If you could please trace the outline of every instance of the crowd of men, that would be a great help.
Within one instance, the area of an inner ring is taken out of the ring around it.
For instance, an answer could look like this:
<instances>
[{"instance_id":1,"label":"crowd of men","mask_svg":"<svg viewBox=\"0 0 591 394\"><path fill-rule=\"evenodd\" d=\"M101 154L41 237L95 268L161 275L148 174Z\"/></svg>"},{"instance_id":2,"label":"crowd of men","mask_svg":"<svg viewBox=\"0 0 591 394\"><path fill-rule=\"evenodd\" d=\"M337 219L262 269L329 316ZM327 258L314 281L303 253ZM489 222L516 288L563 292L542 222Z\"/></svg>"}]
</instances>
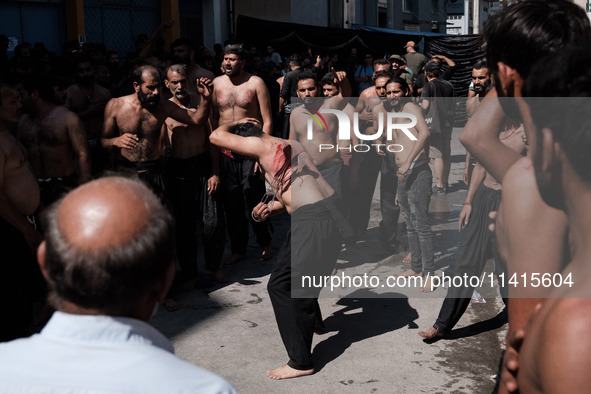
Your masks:
<instances>
[{"instance_id":1,"label":"crowd of men","mask_svg":"<svg viewBox=\"0 0 591 394\"><path fill-rule=\"evenodd\" d=\"M0 284L6 324L0 325L0 342L27 336L33 320L54 313L40 335L2 345L0 364L13 366L0 374L11 388L30 390L57 382L43 378L25 380L23 366L51 358L53 366L70 365L67 351L58 357L47 338L87 335L101 339L100 327L124 336L131 332L147 345L136 357L155 373L164 366L147 358L165 359L172 346L145 323L160 302L171 311L179 308L174 294L193 289L204 278L227 283L226 269L245 258L251 228L264 260L273 259L271 215L283 212L291 215L292 227L276 257L277 264L267 286L289 362L266 373L273 380L313 374L312 336L324 330L317 292L294 287L294 274L331 275L342 246L352 247L366 236L373 193L380 173L380 251L384 257L399 252L398 220L402 210L409 252L403 261L410 265L399 276L424 278L422 292L434 291L431 279L436 276L429 210L430 198L445 198L450 182L452 122L456 105L454 87L447 79L457 66L444 54L427 59L412 40L392 54L367 54L357 62L355 48L342 64L331 52L292 54L284 64L272 46L266 46L266 56L237 44L216 47L215 55L184 38L172 42L169 53L155 45L158 34L171 25L165 22L150 36L137 37L135 52L120 69L117 56L100 45L65 44L65 56L54 59L41 44L17 46L13 59L0 58L0 244L8 257ZM587 101L571 102L560 97L589 97L591 25L584 11L568 0L525 0L506 7L488 21L483 34L487 57L474 63L466 110L470 118L459 139L467 148L464 182L469 186L459 219L460 247L450 275L481 276L486 260L495 257L495 270L505 278L530 276L531 272L575 278L573 286L503 286L500 291L508 308L509 334L501 372L500 392L571 392L580 391L591 383L582 369L588 360L586 299L589 175L585 154L591 146L591 134L586 127ZM474 288L450 286L435 324L418 334L428 342L447 336L469 305ZM196 378L186 385L211 385L210 392L234 392L224 380L179 362L173 377L185 370ZM310 116L333 111L359 119L354 131L345 139L335 116L326 116L315 125ZM90 384L105 390L124 385L125 376L114 376L107 387L80 372L71 387ZM381 133L386 119L408 118L408 126ZM198 272L197 234L202 234L203 255L209 276ZM230 240L231 255L223 260L226 238ZM87 352L72 341L68 352ZM352 147L366 143L373 149L359 152ZM526 97L553 97L549 104ZM400 147L396 152L382 148L390 144ZM126 353L123 339L117 352ZM492 235L489 216L496 220Z\"/></svg>"}]
</instances>

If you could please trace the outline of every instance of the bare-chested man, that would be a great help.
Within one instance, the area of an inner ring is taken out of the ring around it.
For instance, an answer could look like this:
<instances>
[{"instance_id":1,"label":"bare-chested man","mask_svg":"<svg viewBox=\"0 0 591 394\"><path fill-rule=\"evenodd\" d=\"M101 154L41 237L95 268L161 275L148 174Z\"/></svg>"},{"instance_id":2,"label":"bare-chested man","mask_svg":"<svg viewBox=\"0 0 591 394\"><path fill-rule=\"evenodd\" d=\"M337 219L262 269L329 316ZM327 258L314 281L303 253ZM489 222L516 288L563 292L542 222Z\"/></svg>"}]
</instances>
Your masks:
<instances>
[{"instance_id":1,"label":"bare-chested man","mask_svg":"<svg viewBox=\"0 0 591 394\"><path fill-rule=\"evenodd\" d=\"M549 2L538 0L525 0L510 5L490 19L484 31L487 51L487 62L495 80L495 87L481 103L460 136L460 140L489 173L503 184L503 199L497 217L504 225L504 231L496 234L498 249L502 259L507 262L509 276L536 273L559 273L567 262L568 249L567 220L563 212L544 203L537 188L532 162L529 157L522 158L499 142L498 135L505 116L520 116L514 104L523 95L522 88L524 79L528 77L533 61L551 53L559 56L560 51L569 44L588 44L591 34L591 27L583 9L571 1L561 0ZM510 302L508 307L509 315L508 354L516 350L513 346L516 332L525 327L535 307L548 293L548 287L512 286L509 290ZM515 389L510 385L500 387L500 391ZM505 369L502 376L511 376Z\"/></svg>"},{"instance_id":2,"label":"bare-chested man","mask_svg":"<svg viewBox=\"0 0 591 394\"><path fill-rule=\"evenodd\" d=\"M231 245L232 254L225 263L234 264L245 257L248 241L248 224L250 220L258 244L262 247L262 259L269 260L273 254L270 244L272 229L270 223L259 223L245 217L245 204L249 211L260 202L265 194L265 185L256 166L250 162L240 162L233 160L230 153L222 150L221 163L221 169L222 187L224 195L224 206ZM272 118L269 94L263 80L244 71L243 68L247 61L241 45L227 45L224 50L224 56L222 66L225 74L216 78L213 83L213 115L212 122L213 128L248 117L254 118L261 122L263 131L270 135L272 131Z\"/></svg>"},{"instance_id":3,"label":"bare-chested man","mask_svg":"<svg viewBox=\"0 0 591 394\"><path fill-rule=\"evenodd\" d=\"M392 134L392 140L386 140L386 147L378 147L378 154L383 155L394 150L397 170L397 191L395 200L401 208L406 223L411 261L411 267L402 273L401 276L421 276L425 278L422 291L431 291L431 280L435 271L433 244L433 236L429 219L429 204L431 196L430 186L432 178L425 151L425 145L429 135L429 130L419 107L410 100L410 88L404 79L394 78L386 83L386 101L373 108L373 116L375 120L380 113L401 112L415 116L417 122L415 126L405 130L395 129ZM404 118L396 118L396 124L408 123L412 119ZM416 140L411 139L405 131L412 133ZM391 144L397 144L393 150L389 148Z\"/></svg>"},{"instance_id":4,"label":"bare-chested man","mask_svg":"<svg viewBox=\"0 0 591 394\"><path fill-rule=\"evenodd\" d=\"M171 43L171 52L176 63L187 65L187 78L190 91L197 92L196 87L197 86L196 81L201 78L205 78L212 80L216 77L212 72L204 68L195 61L195 50L193 42L189 39L185 38L180 38Z\"/></svg>"},{"instance_id":5,"label":"bare-chested man","mask_svg":"<svg viewBox=\"0 0 591 394\"><path fill-rule=\"evenodd\" d=\"M177 226L177 256L185 289L194 287L198 272L197 267L197 224L201 226L203 236L204 256L207 270L213 273L218 281L223 282L225 279L220 269L225 241L225 228L222 207L218 203L217 193L219 186L219 163L218 148L210 144L208 126L205 122L198 127L179 122L171 118L167 118L164 127L173 150L166 163L167 196L171 204ZM165 84L172 94L170 101L184 108L192 109L210 105L207 101L202 101L199 95L189 90L185 66L178 64L169 67L166 71ZM208 111L203 111L202 115L207 117Z\"/></svg>"},{"instance_id":6,"label":"bare-chested man","mask_svg":"<svg viewBox=\"0 0 591 394\"><path fill-rule=\"evenodd\" d=\"M91 175L91 163L85 129L79 117L68 109L54 104L54 90L46 77L32 77L23 81L23 104L26 114L21 118L18 125L18 138L28 151L28 157L40 187L42 204L48 205L69 189L90 179Z\"/></svg>"},{"instance_id":7,"label":"bare-chested man","mask_svg":"<svg viewBox=\"0 0 591 394\"><path fill-rule=\"evenodd\" d=\"M8 130L9 126L17 122L21 114L22 105L18 93L8 85L0 84L0 248L3 252L0 279L0 304L3 312L3 322L0 326L0 342L27 335L27 328L32 316L31 292L35 283L33 269L36 264L34 256L36 249L42 238L35 228L32 218L40 203L40 194L36 179L26 158L27 151Z\"/></svg>"},{"instance_id":8,"label":"bare-chested man","mask_svg":"<svg viewBox=\"0 0 591 394\"><path fill-rule=\"evenodd\" d=\"M207 121L208 105L203 105L196 109L183 108L168 100L160 101L160 95L161 83L158 71L153 66L140 66L133 71L134 87L136 93L110 100L105 110L105 118L101 143L104 148L116 148L116 166L120 169L128 169L137 172L142 180L148 184L161 199L163 197L164 183L161 161L164 151L164 143L166 135L163 125L168 116L182 123L195 125L201 128ZM199 79L197 87L203 103L208 102L210 95L209 80Z\"/></svg>"},{"instance_id":9,"label":"bare-chested man","mask_svg":"<svg viewBox=\"0 0 591 394\"><path fill-rule=\"evenodd\" d=\"M273 306L280 334L289 357L288 364L266 372L271 379L285 379L314 374L314 367L311 352L312 339L316 328L322 322L317 300L318 292L298 286L300 275L313 272L318 275L329 275L335 262L342 241L334 217L339 208L332 208L334 203L334 191L324 180L301 144L295 141L289 141L269 136L254 124L234 122L224 125L214 131L210 137L211 142L257 161L263 169L265 177L275 192L275 199L267 204L261 203L254 208L252 215L257 220L265 220L270 215L284 209L292 216L292 225L279 253L277 265L268 283L268 290ZM246 119L241 122L259 123L256 119ZM292 288L298 291L292 297ZM298 253L291 253L292 246Z\"/></svg>"},{"instance_id":10,"label":"bare-chested man","mask_svg":"<svg viewBox=\"0 0 591 394\"><path fill-rule=\"evenodd\" d=\"M292 110L290 122L290 139L298 141L304 146L315 165L338 196L342 196L341 175L342 160L337 148L338 120L336 116L325 116L326 124L326 130L322 130L320 125L313 123L313 139L308 139L308 125L309 113L315 113L321 110L328 109L344 110L348 103L347 98L351 90L345 72L334 73L334 82L338 84L343 96L335 96L329 99L321 99L315 73L304 71L298 75L297 94L304 104ZM331 145L334 149L320 149L324 145Z\"/></svg>"},{"instance_id":11,"label":"bare-chested man","mask_svg":"<svg viewBox=\"0 0 591 394\"><path fill-rule=\"evenodd\" d=\"M560 273L535 274L536 261L530 261L529 283L536 283L534 277L538 275L549 292L543 303L533 315L525 331L525 338L519 352L519 370L517 376L518 390L522 393L587 393L591 385L591 377L587 367L591 359L591 340L588 334L588 328L591 323L591 233L590 229L591 177L588 154L591 149L591 127L588 114L591 108L591 52L586 45L562 49L558 57L554 54L540 59L524 82L523 91L525 100L520 100L519 107L527 130L531 159L537 187L544 202L554 208L565 212L568 220L572 256L567 265ZM503 214L499 211L497 225L503 226ZM553 65L552 69L548 67L550 61Z\"/></svg>"},{"instance_id":12,"label":"bare-chested man","mask_svg":"<svg viewBox=\"0 0 591 394\"><path fill-rule=\"evenodd\" d=\"M79 116L84 126L88 140L88 145L91 156L92 168L93 174L99 174L102 170L104 166L100 146L100 138L102 130L104 115L104 110L108 101L112 98L109 91L95 82L95 71L89 59L81 57L76 60L76 70L77 74L76 83L70 86L66 90L66 107L68 108Z\"/></svg>"}]
</instances>

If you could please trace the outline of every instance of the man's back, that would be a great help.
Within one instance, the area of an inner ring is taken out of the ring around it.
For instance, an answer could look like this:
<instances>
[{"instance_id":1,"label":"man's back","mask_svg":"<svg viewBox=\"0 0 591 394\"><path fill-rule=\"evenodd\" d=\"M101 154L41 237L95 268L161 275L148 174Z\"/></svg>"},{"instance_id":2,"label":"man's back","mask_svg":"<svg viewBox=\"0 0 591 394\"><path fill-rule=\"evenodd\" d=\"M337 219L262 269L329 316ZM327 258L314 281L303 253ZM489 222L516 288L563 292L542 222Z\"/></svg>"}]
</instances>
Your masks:
<instances>
[{"instance_id":1,"label":"man's back","mask_svg":"<svg viewBox=\"0 0 591 394\"><path fill-rule=\"evenodd\" d=\"M161 393L165 392L210 393L235 393L234 389L224 380L211 373L182 360L173 355L172 343L147 323L135 319L106 316L78 315L56 312L40 334L0 345L0 392L71 393Z\"/></svg>"}]
</instances>

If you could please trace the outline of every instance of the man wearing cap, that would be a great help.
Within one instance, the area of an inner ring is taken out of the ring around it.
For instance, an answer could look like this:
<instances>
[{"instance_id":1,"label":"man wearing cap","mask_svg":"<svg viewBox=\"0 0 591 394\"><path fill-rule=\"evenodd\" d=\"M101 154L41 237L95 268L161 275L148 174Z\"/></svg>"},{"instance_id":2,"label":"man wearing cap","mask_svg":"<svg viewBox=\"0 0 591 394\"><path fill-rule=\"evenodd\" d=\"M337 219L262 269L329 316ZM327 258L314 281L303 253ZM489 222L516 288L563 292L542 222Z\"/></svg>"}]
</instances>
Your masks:
<instances>
[{"instance_id":1,"label":"man wearing cap","mask_svg":"<svg viewBox=\"0 0 591 394\"><path fill-rule=\"evenodd\" d=\"M413 78L414 72L407 69L406 61L399 55L393 53L389 58L392 64L392 68L393 76L403 79L410 86L412 85L414 77ZM411 76L411 72L413 73Z\"/></svg>"},{"instance_id":2,"label":"man wearing cap","mask_svg":"<svg viewBox=\"0 0 591 394\"><path fill-rule=\"evenodd\" d=\"M413 79L417 80L416 79L427 61L426 57L422 54L416 51L416 45L414 41L409 41L404 48L407 53L403 56L406 62L408 68L410 68L413 74Z\"/></svg>"}]
</instances>

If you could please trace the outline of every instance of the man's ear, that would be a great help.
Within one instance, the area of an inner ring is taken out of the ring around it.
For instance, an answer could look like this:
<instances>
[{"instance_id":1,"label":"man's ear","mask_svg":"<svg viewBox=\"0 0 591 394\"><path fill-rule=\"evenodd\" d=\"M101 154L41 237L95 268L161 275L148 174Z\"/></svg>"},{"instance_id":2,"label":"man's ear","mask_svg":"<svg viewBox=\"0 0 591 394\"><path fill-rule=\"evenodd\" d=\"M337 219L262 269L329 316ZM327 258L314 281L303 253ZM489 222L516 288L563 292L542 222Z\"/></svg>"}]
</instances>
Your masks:
<instances>
[{"instance_id":1,"label":"man's ear","mask_svg":"<svg viewBox=\"0 0 591 394\"><path fill-rule=\"evenodd\" d=\"M498 74L501 85L501 87L505 93L506 96L511 97L521 97L521 91L523 84L523 80L519 73L513 68L509 66L502 62L497 63L498 70Z\"/></svg>"},{"instance_id":2,"label":"man's ear","mask_svg":"<svg viewBox=\"0 0 591 394\"><path fill-rule=\"evenodd\" d=\"M46 267L46 242L44 241L43 240L37 249L37 258L40 269L45 279L48 279L48 273Z\"/></svg>"},{"instance_id":3,"label":"man's ear","mask_svg":"<svg viewBox=\"0 0 591 394\"><path fill-rule=\"evenodd\" d=\"M134 89L136 93L139 92L140 88L140 85L136 82L134 80L133 85Z\"/></svg>"},{"instance_id":4,"label":"man's ear","mask_svg":"<svg viewBox=\"0 0 591 394\"><path fill-rule=\"evenodd\" d=\"M559 144L555 141L551 130L547 128L543 128L539 136L541 139L541 161L542 167L541 169L547 178L550 179L561 176L560 171L560 159L562 150Z\"/></svg>"}]
</instances>

